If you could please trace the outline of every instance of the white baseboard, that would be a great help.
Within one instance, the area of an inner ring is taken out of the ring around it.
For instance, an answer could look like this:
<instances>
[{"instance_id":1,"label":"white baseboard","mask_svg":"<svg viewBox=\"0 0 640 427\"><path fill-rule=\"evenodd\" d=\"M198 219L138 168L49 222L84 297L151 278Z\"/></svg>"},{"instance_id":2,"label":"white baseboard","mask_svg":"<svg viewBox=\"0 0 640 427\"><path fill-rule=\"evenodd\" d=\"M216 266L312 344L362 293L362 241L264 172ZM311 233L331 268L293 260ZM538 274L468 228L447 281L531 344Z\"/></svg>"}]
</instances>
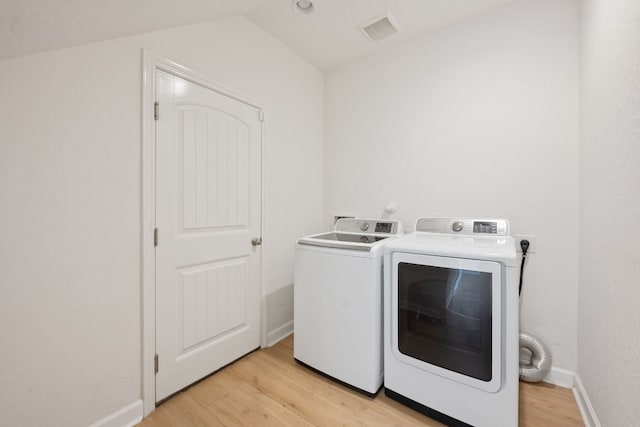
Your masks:
<instances>
[{"instance_id":1,"label":"white baseboard","mask_svg":"<svg viewBox=\"0 0 640 427\"><path fill-rule=\"evenodd\" d=\"M566 388L573 388L575 385L575 380L576 376L575 372L559 368L552 367L548 375L544 378L543 382Z\"/></svg>"},{"instance_id":2,"label":"white baseboard","mask_svg":"<svg viewBox=\"0 0 640 427\"><path fill-rule=\"evenodd\" d=\"M290 284L279 289L265 296L265 310L266 314L265 329L265 338L264 343L265 347L272 346L293 332L294 302L294 285Z\"/></svg>"},{"instance_id":3,"label":"white baseboard","mask_svg":"<svg viewBox=\"0 0 640 427\"><path fill-rule=\"evenodd\" d=\"M586 427L602 427L597 417L580 377L574 372L559 368L552 368L549 374L543 381L547 383L566 388L571 388L583 421Z\"/></svg>"},{"instance_id":4,"label":"white baseboard","mask_svg":"<svg viewBox=\"0 0 640 427\"><path fill-rule=\"evenodd\" d=\"M279 327L274 330L267 333L267 341L266 346L269 347L274 345L281 340L285 338L293 333L293 326L294 324L292 320Z\"/></svg>"},{"instance_id":5,"label":"white baseboard","mask_svg":"<svg viewBox=\"0 0 640 427\"><path fill-rule=\"evenodd\" d=\"M139 400L115 412L92 424L88 427L130 427L139 423L143 417L143 404L142 400Z\"/></svg>"},{"instance_id":6,"label":"white baseboard","mask_svg":"<svg viewBox=\"0 0 640 427\"><path fill-rule=\"evenodd\" d=\"M575 378L576 385L573 390L576 401L586 427L601 427L601 424L598 419L583 384L578 375L576 375Z\"/></svg>"}]
</instances>

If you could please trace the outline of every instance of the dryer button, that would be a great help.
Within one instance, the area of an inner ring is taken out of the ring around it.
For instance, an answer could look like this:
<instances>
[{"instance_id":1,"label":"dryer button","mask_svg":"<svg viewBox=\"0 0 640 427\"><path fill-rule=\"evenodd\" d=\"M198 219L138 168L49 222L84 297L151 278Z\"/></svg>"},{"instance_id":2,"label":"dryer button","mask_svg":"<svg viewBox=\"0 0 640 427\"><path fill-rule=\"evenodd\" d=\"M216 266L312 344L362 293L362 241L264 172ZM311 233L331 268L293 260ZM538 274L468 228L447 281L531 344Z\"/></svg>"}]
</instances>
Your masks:
<instances>
[{"instance_id":1,"label":"dryer button","mask_svg":"<svg viewBox=\"0 0 640 427\"><path fill-rule=\"evenodd\" d=\"M464 227L464 223L459 221L455 222L454 222L452 226L452 230L455 232L461 232Z\"/></svg>"}]
</instances>

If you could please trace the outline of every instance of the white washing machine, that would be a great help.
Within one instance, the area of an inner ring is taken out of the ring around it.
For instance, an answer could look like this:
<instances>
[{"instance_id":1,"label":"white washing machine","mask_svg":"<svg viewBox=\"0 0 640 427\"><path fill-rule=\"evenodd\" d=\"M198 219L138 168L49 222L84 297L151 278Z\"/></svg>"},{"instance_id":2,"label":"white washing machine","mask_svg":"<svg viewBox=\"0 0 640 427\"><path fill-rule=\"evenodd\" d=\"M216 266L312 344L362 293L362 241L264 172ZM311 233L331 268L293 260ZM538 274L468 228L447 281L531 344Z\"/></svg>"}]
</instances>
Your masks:
<instances>
[{"instance_id":1,"label":"white washing machine","mask_svg":"<svg viewBox=\"0 0 640 427\"><path fill-rule=\"evenodd\" d=\"M460 425L514 427L518 425L519 325L518 266L514 239L509 234L508 220L496 219L417 218L415 231L391 242L385 247L384 312L384 388L388 396L449 425Z\"/></svg>"},{"instance_id":2,"label":"white washing machine","mask_svg":"<svg viewBox=\"0 0 640 427\"><path fill-rule=\"evenodd\" d=\"M345 218L337 221L333 232L314 235L298 239L296 247L294 283L294 358L299 362L345 384L371 395L379 390L383 379L382 312L383 251L386 242L402 234L402 225L399 221L370 219L355 219Z\"/></svg>"}]
</instances>

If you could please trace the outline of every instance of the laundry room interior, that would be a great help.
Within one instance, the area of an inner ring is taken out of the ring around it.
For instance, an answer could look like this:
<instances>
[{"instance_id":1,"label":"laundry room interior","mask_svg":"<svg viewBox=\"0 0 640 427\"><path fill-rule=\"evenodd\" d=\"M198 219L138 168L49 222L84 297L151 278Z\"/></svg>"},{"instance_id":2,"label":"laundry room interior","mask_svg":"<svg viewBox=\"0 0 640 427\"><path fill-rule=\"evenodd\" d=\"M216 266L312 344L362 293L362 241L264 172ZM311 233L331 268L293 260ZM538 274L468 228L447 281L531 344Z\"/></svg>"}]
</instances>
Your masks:
<instances>
[{"instance_id":1,"label":"laundry room interior","mask_svg":"<svg viewBox=\"0 0 640 427\"><path fill-rule=\"evenodd\" d=\"M149 126L153 126L153 103L147 102L150 64L154 61L189 71L219 90L260 107L262 118L260 226L252 250L260 259L260 347L269 348L294 332L294 265L298 238L331 231L336 216L398 221L407 233L413 232L417 218L505 218L509 223L511 236L529 239L519 310L520 328L542 339L554 359L545 383L572 390L585 426L628 426L639 424L640 369L636 359L640 349L640 223L640 3L636 0L467 0L459 2L432 0L311 0L312 11L296 11L292 0L149 0L133 5L124 0L109 2L9 0L0 4L0 178L1 276L0 291L0 425L108 426L133 425L154 410L153 350L148 343L155 326L151 272L154 268L154 173ZM398 33L377 42L369 41L358 26L390 12ZM515 246L518 263L523 252Z\"/></svg>"}]
</instances>

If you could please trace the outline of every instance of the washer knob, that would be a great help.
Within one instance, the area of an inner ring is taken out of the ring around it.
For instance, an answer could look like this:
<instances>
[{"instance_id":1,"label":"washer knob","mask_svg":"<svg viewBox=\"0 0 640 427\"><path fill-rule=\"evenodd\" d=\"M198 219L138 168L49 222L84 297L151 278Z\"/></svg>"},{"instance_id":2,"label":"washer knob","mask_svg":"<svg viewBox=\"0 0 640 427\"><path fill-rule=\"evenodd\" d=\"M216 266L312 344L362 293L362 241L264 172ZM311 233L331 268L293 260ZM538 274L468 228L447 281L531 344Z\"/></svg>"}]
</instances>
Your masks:
<instances>
[{"instance_id":1,"label":"washer knob","mask_svg":"<svg viewBox=\"0 0 640 427\"><path fill-rule=\"evenodd\" d=\"M455 222L454 222L452 226L452 230L455 232L461 232L464 227L464 223L459 221Z\"/></svg>"},{"instance_id":2,"label":"washer knob","mask_svg":"<svg viewBox=\"0 0 640 427\"><path fill-rule=\"evenodd\" d=\"M365 223L361 224L360 228L363 232L368 230L369 229L369 225L368 223Z\"/></svg>"}]
</instances>

